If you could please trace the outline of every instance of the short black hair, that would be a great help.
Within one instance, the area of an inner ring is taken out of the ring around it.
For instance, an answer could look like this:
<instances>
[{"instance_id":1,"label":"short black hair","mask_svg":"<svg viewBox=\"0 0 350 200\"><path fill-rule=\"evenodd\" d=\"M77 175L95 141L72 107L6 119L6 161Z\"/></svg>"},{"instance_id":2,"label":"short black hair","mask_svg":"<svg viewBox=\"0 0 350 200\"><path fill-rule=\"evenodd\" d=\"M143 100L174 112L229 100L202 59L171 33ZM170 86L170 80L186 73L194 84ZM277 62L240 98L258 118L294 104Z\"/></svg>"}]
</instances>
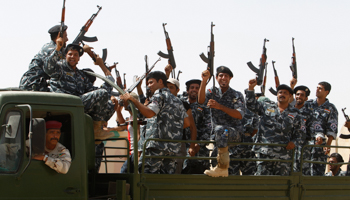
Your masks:
<instances>
[{"instance_id":1,"label":"short black hair","mask_svg":"<svg viewBox=\"0 0 350 200\"><path fill-rule=\"evenodd\" d=\"M148 82L148 80L154 78L157 82L161 79L162 80L165 87L167 87L167 78L165 74L166 73L164 73L160 71L155 71L150 73L149 73L146 78L146 82Z\"/></svg>"},{"instance_id":2,"label":"short black hair","mask_svg":"<svg viewBox=\"0 0 350 200\"><path fill-rule=\"evenodd\" d=\"M321 82L319 82L318 85L322 85L324 87L325 91L329 91L330 93L331 89L331 84L327 82L323 81Z\"/></svg>"},{"instance_id":3,"label":"short black hair","mask_svg":"<svg viewBox=\"0 0 350 200\"><path fill-rule=\"evenodd\" d=\"M333 153L329 156L332 157L336 158L337 162L340 163L344 162L343 158L342 157L339 153Z\"/></svg>"},{"instance_id":4,"label":"short black hair","mask_svg":"<svg viewBox=\"0 0 350 200\"><path fill-rule=\"evenodd\" d=\"M56 33L51 33L50 36L51 40L55 42L59 33L60 32L54 32Z\"/></svg>"}]
</instances>

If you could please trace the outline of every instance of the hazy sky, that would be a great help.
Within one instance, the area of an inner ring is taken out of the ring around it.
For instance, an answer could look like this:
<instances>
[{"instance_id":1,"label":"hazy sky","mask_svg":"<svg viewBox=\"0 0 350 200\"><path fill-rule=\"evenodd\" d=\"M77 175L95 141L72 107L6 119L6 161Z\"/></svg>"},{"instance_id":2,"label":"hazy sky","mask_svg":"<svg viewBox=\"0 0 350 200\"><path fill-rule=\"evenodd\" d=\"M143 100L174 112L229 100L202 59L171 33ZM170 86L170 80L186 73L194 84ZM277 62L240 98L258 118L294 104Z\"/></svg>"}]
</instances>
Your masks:
<instances>
[{"instance_id":1,"label":"hazy sky","mask_svg":"<svg viewBox=\"0 0 350 200\"><path fill-rule=\"evenodd\" d=\"M144 56L148 54L150 66L158 58L157 51L166 52L165 38L162 23L167 23L166 28L171 39L178 70L184 72L180 75L181 91L185 90L185 81L194 78L198 78L207 65L198 57L201 52L206 53L210 38L210 24L214 21L215 47L215 66L225 65L233 71L235 77L231 80L230 87L242 92L248 85L249 79L254 78L255 74L248 68L246 63L250 61L258 67L264 38L271 40L266 44L268 60L268 77L267 88L274 87L273 73L271 60L275 60L281 83L289 84L291 77L290 65L292 52L291 39L295 37L295 44L298 68L298 85L307 85L311 90L310 98L315 98L315 91L318 81L328 81L333 86L329 98L330 102L334 103L339 113L339 129L345 121L340 108L349 107L348 112L350 114L349 92L347 86L349 72L350 36L349 26L350 12L350 1L328 1L322 0L304 1L274 1L270 0L240 1L211 1L207 0L189 1L178 0L174 1L121 1L67 0L65 23L68 27L68 43L73 41L80 29L97 9L96 5L102 6L102 10L95 20L86 36L97 36L100 41L88 44L94 47L97 53L101 53L103 48L108 48L107 63L119 62L118 68L121 74L126 73L127 79L127 87L131 85L133 75L142 75L144 71ZM50 41L48 29L54 25L59 24L61 17L62 0L52 0L18 1L1 1L0 24L1 30L0 35L2 39L0 51L3 71L0 75L0 88L17 87L22 74L26 71L31 60L44 44ZM101 70L94 66L89 56L84 55L79 62L78 68L91 68L101 74ZM155 70L163 70L168 60L163 59L156 65ZM277 99L267 91L266 95L273 100Z\"/></svg>"}]
</instances>

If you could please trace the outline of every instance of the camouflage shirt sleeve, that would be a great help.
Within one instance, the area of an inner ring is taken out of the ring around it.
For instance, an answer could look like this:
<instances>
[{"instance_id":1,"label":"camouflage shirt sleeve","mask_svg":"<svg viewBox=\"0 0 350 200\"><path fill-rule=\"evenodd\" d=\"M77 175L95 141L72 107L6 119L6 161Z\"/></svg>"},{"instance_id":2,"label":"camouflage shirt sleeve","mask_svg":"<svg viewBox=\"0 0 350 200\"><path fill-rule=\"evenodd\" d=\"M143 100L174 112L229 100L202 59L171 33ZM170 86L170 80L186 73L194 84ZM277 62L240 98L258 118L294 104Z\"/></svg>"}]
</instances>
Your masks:
<instances>
[{"instance_id":1,"label":"camouflage shirt sleeve","mask_svg":"<svg viewBox=\"0 0 350 200\"><path fill-rule=\"evenodd\" d=\"M148 109L149 108L157 115L160 111L163 106L164 102L163 100L164 98L161 93L160 90L159 90L155 91L155 92L150 100L152 102L148 105Z\"/></svg>"},{"instance_id":2,"label":"camouflage shirt sleeve","mask_svg":"<svg viewBox=\"0 0 350 200\"><path fill-rule=\"evenodd\" d=\"M326 133L328 137L331 136L333 136L334 139L336 139L338 131L338 112L336 108L332 103L329 107L330 109L329 117L327 121Z\"/></svg>"},{"instance_id":3,"label":"camouflage shirt sleeve","mask_svg":"<svg viewBox=\"0 0 350 200\"><path fill-rule=\"evenodd\" d=\"M55 78L59 78L63 73L62 69L58 61L60 61L60 58L62 55L61 51L58 51L54 50L48 57L44 59L44 66L43 68L45 73L49 75L50 77Z\"/></svg>"},{"instance_id":4,"label":"camouflage shirt sleeve","mask_svg":"<svg viewBox=\"0 0 350 200\"><path fill-rule=\"evenodd\" d=\"M263 106L256 100L254 91L252 91L248 90L246 93L246 105L247 109L248 109L254 113L258 115L261 115L263 112Z\"/></svg>"}]
</instances>

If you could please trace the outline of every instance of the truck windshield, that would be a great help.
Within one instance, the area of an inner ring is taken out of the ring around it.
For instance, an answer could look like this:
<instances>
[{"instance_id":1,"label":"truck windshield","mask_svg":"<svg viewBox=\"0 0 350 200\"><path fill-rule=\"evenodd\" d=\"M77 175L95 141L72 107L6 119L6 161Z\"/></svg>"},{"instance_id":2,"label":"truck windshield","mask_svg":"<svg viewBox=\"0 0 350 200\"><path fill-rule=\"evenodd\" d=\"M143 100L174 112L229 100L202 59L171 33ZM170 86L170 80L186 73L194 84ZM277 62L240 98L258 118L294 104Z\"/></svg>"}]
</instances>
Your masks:
<instances>
[{"instance_id":1,"label":"truck windshield","mask_svg":"<svg viewBox=\"0 0 350 200\"><path fill-rule=\"evenodd\" d=\"M7 113L7 114L3 122L1 127L0 138L0 173L15 173L18 169L21 158L21 134L22 129L21 122L21 113L18 111L11 111Z\"/></svg>"}]
</instances>

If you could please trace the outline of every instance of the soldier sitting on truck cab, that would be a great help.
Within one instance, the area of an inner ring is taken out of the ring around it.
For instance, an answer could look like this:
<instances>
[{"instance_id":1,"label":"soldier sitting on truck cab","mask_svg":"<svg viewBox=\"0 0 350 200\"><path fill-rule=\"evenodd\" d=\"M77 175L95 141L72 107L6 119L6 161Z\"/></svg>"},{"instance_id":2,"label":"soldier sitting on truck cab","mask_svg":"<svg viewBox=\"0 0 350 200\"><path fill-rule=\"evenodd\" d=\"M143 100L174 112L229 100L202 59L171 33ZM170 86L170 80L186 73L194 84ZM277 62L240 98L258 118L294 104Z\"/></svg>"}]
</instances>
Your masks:
<instances>
[{"instance_id":1,"label":"soldier sitting on truck cab","mask_svg":"<svg viewBox=\"0 0 350 200\"><path fill-rule=\"evenodd\" d=\"M32 158L36 160L44 161L46 165L53 169L59 173L66 174L68 171L70 167L71 163L71 156L69 150L64 146L60 143L58 142L59 140L61 135L61 131L62 123L57 121L47 121L46 124L46 133L45 154L43 155L36 155ZM29 145L29 140L27 140L26 142L27 148Z\"/></svg>"},{"instance_id":2,"label":"soldier sitting on truck cab","mask_svg":"<svg viewBox=\"0 0 350 200\"><path fill-rule=\"evenodd\" d=\"M86 46L85 44L84 49L78 45L74 44L69 44L67 47L65 52L66 56L66 60L59 62L62 52L60 51L63 46L63 41L58 38L56 48L45 61L44 66L44 70L50 77L51 92L64 93L79 96L83 103L85 112L91 116L94 122L94 131L95 139L99 139L103 140L114 136L113 132L109 132L102 129L104 123L109 120L110 116L105 110L108 106L109 95L112 89L110 85L105 83L99 88L95 88L83 71L78 69L77 65L84 51L91 51L91 47ZM97 54L95 65L99 65L107 78L114 82L114 80L110 72L106 67L102 59Z\"/></svg>"}]
</instances>

